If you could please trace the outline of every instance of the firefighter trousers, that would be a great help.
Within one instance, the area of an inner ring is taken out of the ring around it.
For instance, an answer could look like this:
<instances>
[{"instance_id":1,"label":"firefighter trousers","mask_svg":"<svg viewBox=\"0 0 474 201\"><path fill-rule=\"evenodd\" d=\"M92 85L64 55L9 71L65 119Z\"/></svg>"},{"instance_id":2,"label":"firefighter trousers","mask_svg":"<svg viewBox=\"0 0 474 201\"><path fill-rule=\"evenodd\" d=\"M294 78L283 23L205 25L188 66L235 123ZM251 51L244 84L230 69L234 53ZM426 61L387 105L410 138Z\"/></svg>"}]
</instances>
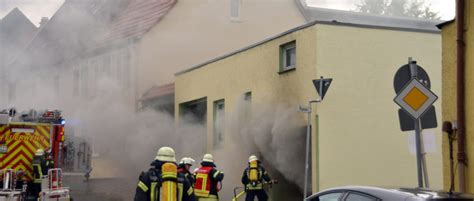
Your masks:
<instances>
[{"instance_id":1,"label":"firefighter trousers","mask_svg":"<svg viewBox=\"0 0 474 201\"><path fill-rule=\"evenodd\" d=\"M258 201L267 201L268 199L268 197L265 191L265 190L261 189L263 190L247 190L246 194L246 198L245 201L254 201L255 197L257 197Z\"/></svg>"},{"instance_id":2,"label":"firefighter trousers","mask_svg":"<svg viewBox=\"0 0 474 201\"><path fill-rule=\"evenodd\" d=\"M199 197L198 196L197 201L218 201L220 200L216 197L210 197L202 198L204 197Z\"/></svg>"}]
</instances>

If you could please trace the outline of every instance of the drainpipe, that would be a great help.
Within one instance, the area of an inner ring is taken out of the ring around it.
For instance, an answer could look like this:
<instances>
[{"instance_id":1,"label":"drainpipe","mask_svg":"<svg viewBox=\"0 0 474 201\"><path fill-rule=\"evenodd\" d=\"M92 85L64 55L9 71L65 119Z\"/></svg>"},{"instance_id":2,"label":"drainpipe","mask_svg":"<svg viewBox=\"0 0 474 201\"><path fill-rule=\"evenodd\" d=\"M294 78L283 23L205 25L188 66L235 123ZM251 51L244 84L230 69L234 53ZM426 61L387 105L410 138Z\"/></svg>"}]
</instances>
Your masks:
<instances>
[{"instance_id":1,"label":"drainpipe","mask_svg":"<svg viewBox=\"0 0 474 201\"><path fill-rule=\"evenodd\" d=\"M458 134L458 143L457 141L458 149L457 157L458 159L459 189L460 192L465 192L465 172L466 162L465 141L466 137L465 130L465 75L464 77L465 69L465 54L464 31L464 10L465 0L456 0L456 14L457 36L457 104Z\"/></svg>"}]
</instances>

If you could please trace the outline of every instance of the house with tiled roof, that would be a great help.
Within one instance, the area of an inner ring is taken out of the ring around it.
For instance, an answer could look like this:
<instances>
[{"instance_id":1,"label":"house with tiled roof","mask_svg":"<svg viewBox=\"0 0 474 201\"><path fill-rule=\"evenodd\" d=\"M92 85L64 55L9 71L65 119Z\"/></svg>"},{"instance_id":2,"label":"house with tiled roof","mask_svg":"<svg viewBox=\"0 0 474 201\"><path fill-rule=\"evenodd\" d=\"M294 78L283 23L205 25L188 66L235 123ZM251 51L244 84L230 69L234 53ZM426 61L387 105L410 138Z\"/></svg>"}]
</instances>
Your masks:
<instances>
[{"instance_id":1,"label":"house with tiled roof","mask_svg":"<svg viewBox=\"0 0 474 201\"><path fill-rule=\"evenodd\" d=\"M67 96L73 87L71 81L73 76L69 76L70 67L82 57L83 52L98 43L105 32L105 28L111 23L115 13L122 9L124 0L67 0L49 20L43 18L41 25L36 32L30 39L22 41L26 44L17 55L6 63L9 68L9 78L14 83L8 89L14 92L14 96L10 97L11 100L3 104L19 107L23 105L27 107L43 105L41 107L65 107L64 103L74 99L74 97Z\"/></svg>"},{"instance_id":2,"label":"house with tiled roof","mask_svg":"<svg viewBox=\"0 0 474 201\"><path fill-rule=\"evenodd\" d=\"M126 100L137 108L146 100L144 95L154 86L160 86L173 82L175 73L195 64L258 41L289 28L306 23L299 8L300 0L281 0L270 3L256 0L231 0L225 1L187 0L69 0L64 3L50 20L45 24L28 44L19 57L10 63L21 69L33 69L31 83L22 83L24 87L16 86L16 91L35 90L27 86L42 85L51 89L51 97L59 95L69 100L62 100L63 102L78 101L82 98L89 99L96 97L101 94L101 83L111 81L120 88Z\"/></svg>"},{"instance_id":3,"label":"house with tiled roof","mask_svg":"<svg viewBox=\"0 0 474 201\"><path fill-rule=\"evenodd\" d=\"M15 85L9 79L8 73L8 68L7 64L16 57L27 44L36 33L37 31L37 27L17 8L16 7L0 20L0 92L2 95L0 99L0 103L5 103L9 101L15 94L13 90L9 90Z\"/></svg>"},{"instance_id":4,"label":"house with tiled roof","mask_svg":"<svg viewBox=\"0 0 474 201\"><path fill-rule=\"evenodd\" d=\"M161 97L152 96L152 94L170 95L166 93L151 93L167 87L160 87L173 82L175 73L189 66L257 41L281 31L305 23L304 19L298 8L298 1L292 0L283 0L270 3L254 0L243 1L239 0L219 1L197 0L126 0L126 6L116 14L114 18L99 41L82 54L81 59L72 67L73 92L72 96L88 97L95 96L95 92L100 84L100 79L105 77L112 78L123 88L122 92L139 108L145 103ZM156 85L159 89L151 88Z\"/></svg>"}]
</instances>

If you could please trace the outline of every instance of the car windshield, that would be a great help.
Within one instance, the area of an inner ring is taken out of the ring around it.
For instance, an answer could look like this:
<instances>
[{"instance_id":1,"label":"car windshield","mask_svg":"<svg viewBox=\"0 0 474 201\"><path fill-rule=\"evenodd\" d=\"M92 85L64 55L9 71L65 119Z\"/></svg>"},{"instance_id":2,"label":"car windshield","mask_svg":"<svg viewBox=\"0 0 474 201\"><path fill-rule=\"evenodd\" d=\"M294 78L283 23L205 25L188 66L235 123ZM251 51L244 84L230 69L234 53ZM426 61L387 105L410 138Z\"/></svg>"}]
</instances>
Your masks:
<instances>
[{"instance_id":1,"label":"car windshield","mask_svg":"<svg viewBox=\"0 0 474 201\"><path fill-rule=\"evenodd\" d=\"M411 194L415 197L417 197L412 200L420 200L416 198L420 198L426 200L462 200L474 200L474 196L473 194L455 193L451 193L440 191L418 190L420 189L405 189L401 188L403 189L398 189L398 191Z\"/></svg>"}]
</instances>

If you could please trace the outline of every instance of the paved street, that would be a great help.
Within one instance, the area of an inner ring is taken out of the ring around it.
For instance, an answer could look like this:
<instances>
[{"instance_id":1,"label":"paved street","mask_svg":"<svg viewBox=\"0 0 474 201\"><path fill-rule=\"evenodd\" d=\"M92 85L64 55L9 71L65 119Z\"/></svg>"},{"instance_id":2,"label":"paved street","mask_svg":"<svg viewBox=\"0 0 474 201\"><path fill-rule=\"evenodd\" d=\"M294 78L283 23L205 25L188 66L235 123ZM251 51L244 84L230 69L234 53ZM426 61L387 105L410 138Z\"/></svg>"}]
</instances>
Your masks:
<instances>
[{"instance_id":1,"label":"paved street","mask_svg":"<svg viewBox=\"0 0 474 201\"><path fill-rule=\"evenodd\" d=\"M125 201L132 200L134 187L134 182L129 179L91 179L86 182L83 177L77 176L69 176L64 178L64 185L70 187L72 196L75 201Z\"/></svg>"}]
</instances>

